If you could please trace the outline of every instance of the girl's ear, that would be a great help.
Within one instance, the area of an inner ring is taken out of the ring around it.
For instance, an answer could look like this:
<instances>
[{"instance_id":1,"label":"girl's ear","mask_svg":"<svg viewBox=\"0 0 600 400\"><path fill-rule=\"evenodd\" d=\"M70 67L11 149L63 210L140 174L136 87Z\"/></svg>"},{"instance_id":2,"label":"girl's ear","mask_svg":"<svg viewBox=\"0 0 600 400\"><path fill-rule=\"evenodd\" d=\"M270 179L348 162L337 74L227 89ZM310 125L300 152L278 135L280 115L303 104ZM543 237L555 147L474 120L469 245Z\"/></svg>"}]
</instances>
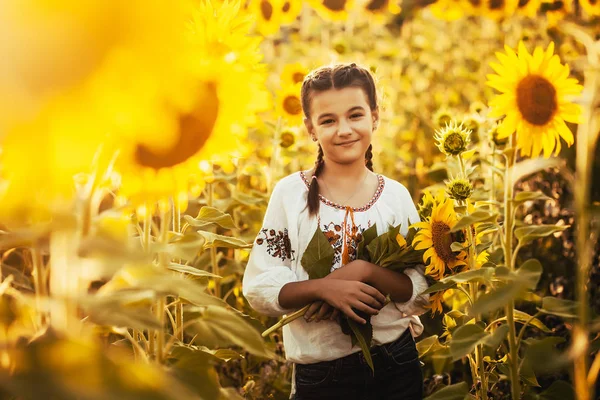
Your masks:
<instances>
[{"instance_id":1,"label":"girl's ear","mask_svg":"<svg viewBox=\"0 0 600 400\"><path fill-rule=\"evenodd\" d=\"M377 109L373 111L372 112L373 130L376 130L378 126L379 120L379 110Z\"/></svg>"},{"instance_id":2,"label":"girl's ear","mask_svg":"<svg viewBox=\"0 0 600 400\"><path fill-rule=\"evenodd\" d=\"M316 139L316 137L314 133L313 125L310 119L305 117L303 120L305 126L307 130L313 141L317 140Z\"/></svg>"}]
</instances>

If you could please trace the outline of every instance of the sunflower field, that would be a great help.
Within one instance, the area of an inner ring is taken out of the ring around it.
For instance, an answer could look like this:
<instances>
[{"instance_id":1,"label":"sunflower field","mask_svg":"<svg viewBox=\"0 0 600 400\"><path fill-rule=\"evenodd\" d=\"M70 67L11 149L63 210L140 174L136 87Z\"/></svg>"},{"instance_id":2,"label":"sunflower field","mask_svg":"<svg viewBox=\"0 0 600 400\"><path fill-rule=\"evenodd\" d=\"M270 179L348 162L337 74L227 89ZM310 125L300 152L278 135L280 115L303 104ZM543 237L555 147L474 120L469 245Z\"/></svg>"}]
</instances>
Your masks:
<instances>
[{"instance_id":1,"label":"sunflower field","mask_svg":"<svg viewBox=\"0 0 600 400\"><path fill-rule=\"evenodd\" d=\"M430 311L421 316L426 332L417 338L427 399L600 399L600 133L600 0L203 0L141 1L7 0L0 5L0 263L0 393L2 399L289 399L292 373L278 329L267 330L279 321L254 312L243 296L241 282L250 251L259 231L271 191L278 179L314 165L317 149L304 128L299 90L307 73L318 66L352 61L373 71L381 100L379 128L373 137L374 170L406 185L422 217L411 244L422 253L430 283Z\"/></svg>"}]
</instances>

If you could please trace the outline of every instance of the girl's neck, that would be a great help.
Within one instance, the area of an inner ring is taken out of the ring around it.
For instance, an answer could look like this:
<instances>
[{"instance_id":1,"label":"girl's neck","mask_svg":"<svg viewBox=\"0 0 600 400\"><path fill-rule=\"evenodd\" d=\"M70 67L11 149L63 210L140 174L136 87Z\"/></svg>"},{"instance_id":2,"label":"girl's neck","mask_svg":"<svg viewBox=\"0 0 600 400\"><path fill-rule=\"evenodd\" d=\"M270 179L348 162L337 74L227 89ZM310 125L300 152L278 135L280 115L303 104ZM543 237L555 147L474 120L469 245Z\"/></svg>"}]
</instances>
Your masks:
<instances>
[{"instance_id":1,"label":"girl's neck","mask_svg":"<svg viewBox=\"0 0 600 400\"><path fill-rule=\"evenodd\" d=\"M351 164L338 164L327 160L319 177L320 178L329 182L340 180L347 181L353 181L360 182L365 176L365 174L369 172L363 161Z\"/></svg>"}]
</instances>

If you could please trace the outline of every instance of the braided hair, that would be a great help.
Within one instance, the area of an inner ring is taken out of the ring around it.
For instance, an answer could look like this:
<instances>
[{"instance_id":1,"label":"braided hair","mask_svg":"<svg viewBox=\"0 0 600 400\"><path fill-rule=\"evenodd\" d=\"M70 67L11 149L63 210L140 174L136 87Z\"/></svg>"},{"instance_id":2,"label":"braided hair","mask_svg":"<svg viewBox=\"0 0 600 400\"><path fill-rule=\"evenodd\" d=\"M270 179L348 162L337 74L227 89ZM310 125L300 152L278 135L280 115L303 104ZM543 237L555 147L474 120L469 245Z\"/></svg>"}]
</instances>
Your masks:
<instances>
[{"instance_id":1,"label":"braided hair","mask_svg":"<svg viewBox=\"0 0 600 400\"><path fill-rule=\"evenodd\" d=\"M301 99L303 111L306 118L310 120L310 107L313 92L325 91L331 89L340 89L348 87L357 87L363 89L367 97L372 112L378 109L377 95L374 78L370 72L366 69L353 63L350 64L338 64L331 66L324 66L313 71L306 76L303 82L301 90ZM319 199L319 184L317 179L323 171L324 164L323 151L319 144L318 151L313 174L309 187L307 199L307 204L310 216L318 213L320 204ZM365 154L365 166L371 171L373 171L372 152L372 145L369 146Z\"/></svg>"}]
</instances>

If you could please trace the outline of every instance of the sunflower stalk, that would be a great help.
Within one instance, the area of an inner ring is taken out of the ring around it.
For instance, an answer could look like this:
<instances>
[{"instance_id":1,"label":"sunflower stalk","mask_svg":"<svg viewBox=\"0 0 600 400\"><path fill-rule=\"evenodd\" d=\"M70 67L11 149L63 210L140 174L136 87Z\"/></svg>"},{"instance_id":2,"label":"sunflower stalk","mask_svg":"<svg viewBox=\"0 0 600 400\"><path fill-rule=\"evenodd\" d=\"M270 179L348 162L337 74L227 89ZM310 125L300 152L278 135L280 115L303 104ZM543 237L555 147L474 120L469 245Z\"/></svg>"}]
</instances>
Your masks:
<instances>
[{"instance_id":1,"label":"sunflower stalk","mask_svg":"<svg viewBox=\"0 0 600 400\"><path fill-rule=\"evenodd\" d=\"M505 186L504 193L504 212L505 218L503 226L504 244L504 259L506 268L513 273L514 267L512 262L513 246L513 228L514 223L513 218L513 183L511 173L513 165L515 161L516 151L513 147L514 134L509 137L509 145L510 151L507 155L504 182ZM521 391L519 377L518 349L516 343L516 329L514 315L514 308L515 304L512 298L505 307L505 312L509 329L508 335L509 341L509 362L512 399L519 399Z\"/></svg>"},{"instance_id":2,"label":"sunflower stalk","mask_svg":"<svg viewBox=\"0 0 600 400\"><path fill-rule=\"evenodd\" d=\"M585 46L588 64L584 72L584 87L580 102L582 109L582 121L577 130L576 151L576 172L577 180L581 183L574 188L575 207L577 230L576 235L577 283L578 321L573 331L574 364L574 380L575 392L578 399L589 400L595 397L595 384L600 362L597 355L588 373L589 331L589 305L587 287L590 272L592 249L593 244L590 238L590 216L588 204L590 197L590 191L592 172L592 162L600 127L598 121L598 116L594 114L600 87L600 48L595 42L592 36L573 23L566 23L562 25L562 30Z\"/></svg>"},{"instance_id":3,"label":"sunflower stalk","mask_svg":"<svg viewBox=\"0 0 600 400\"><path fill-rule=\"evenodd\" d=\"M219 275L217 260L216 246L211 246L210 249L211 266L212 274ZM207 200L207 207L213 207L214 191L214 181L212 181L207 184L208 193ZM219 298L221 297L221 291L220 282L213 278L214 285L214 289L212 294Z\"/></svg>"},{"instance_id":4,"label":"sunflower stalk","mask_svg":"<svg viewBox=\"0 0 600 400\"><path fill-rule=\"evenodd\" d=\"M174 331L179 333L177 336L180 341L183 341L183 330L177 329L183 325L183 304L180 298L177 298L175 304L175 324ZM173 222L172 220L173 231L176 233L181 233L181 210L179 202L172 200L173 208ZM179 263L181 260L176 258L175 262Z\"/></svg>"},{"instance_id":5,"label":"sunflower stalk","mask_svg":"<svg viewBox=\"0 0 600 400\"><path fill-rule=\"evenodd\" d=\"M143 221L142 242L142 246L144 250L148 253L150 252L151 232L152 226L152 216L150 204L146 203L144 209L145 207L145 213ZM155 341L154 332L149 330L148 333L148 354L154 354L155 350Z\"/></svg>"},{"instance_id":6,"label":"sunflower stalk","mask_svg":"<svg viewBox=\"0 0 600 400\"><path fill-rule=\"evenodd\" d=\"M163 364L164 358L165 336L165 330L164 330L166 314L165 313L165 296L160 296L160 297L156 305L156 310L157 318L160 323L160 327L157 331L156 356L156 361ZM159 238L160 244L166 246L168 243L169 233L169 229L171 221L171 207L169 206L162 210L161 213L160 237ZM168 268L170 261L170 257L168 252L161 252L159 255L159 267L164 269Z\"/></svg>"},{"instance_id":7,"label":"sunflower stalk","mask_svg":"<svg viewBox=\"0 0 600 400\"><path fill-rule=\"evenodd\" d=\"M480 388L480 395L482 400L487 400L488 387L485 372L485 365L483 361L483 345L481 344L475 347L475 357L474 376L478 376L481 383ZM467 226L466 230L469 245L468 248L468 269L471 271L475 269L476 265L477 253L475 243L475 238L473 235L472 226ZM479 290L479 285L478 281L473 281L468 283L470 293L471 307L476 302ZM468 179L464 160L461 154L459 152L458 156L460 167L461 175L463 179ZM465 212L464 211L465 216L469 216L468 205L467 201L459 201L460 206L464 206ZM476 317L476 321L481 321L481 316L479 313ZM476 384L475 380L473 383Z\"/></svg>"}]
</instances>

